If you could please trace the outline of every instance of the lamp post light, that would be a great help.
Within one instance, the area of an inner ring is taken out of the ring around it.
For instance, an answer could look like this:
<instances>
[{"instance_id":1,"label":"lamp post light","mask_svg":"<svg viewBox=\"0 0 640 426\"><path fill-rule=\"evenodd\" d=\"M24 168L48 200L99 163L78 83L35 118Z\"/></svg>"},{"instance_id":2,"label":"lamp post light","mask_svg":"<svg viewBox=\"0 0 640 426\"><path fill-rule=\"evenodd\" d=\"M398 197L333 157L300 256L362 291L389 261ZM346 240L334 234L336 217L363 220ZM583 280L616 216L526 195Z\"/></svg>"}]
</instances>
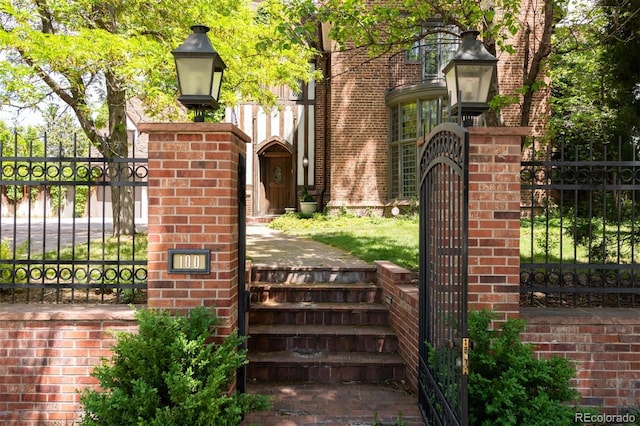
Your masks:
<instances>
[{"instance_id":1,"label":"lamp post light","mask_svg":"<svg viewBox=\"0 0 640 426\"><path fill-rule=\"evenodd\" d=\"M226 65L212 45L207 35L209 27L202 25L195 25L190 28L194 32L188 36L184 43L172 51L175 61L180 95L178 99L186 108L195 110L194 122L204 122L204 110L215 110L219 108L218 100L224 72Z\"/></svg>"},{"instance_id":2,"label":"lamp post light","mask_svg":"<svg viewBox=\"0 0 640 426\"><path fill-rule=\"evenodd\" d=\"M496 72L498 59L486 50L482 42L476 39L480 32L473 30L461 32L462 42L451 61L446 65L443 71L447 87L450 93L451 115L457 115L465 126L472 125L472 119L489 109L488 100L490 86Z\"/></svg>"}]
</instances>

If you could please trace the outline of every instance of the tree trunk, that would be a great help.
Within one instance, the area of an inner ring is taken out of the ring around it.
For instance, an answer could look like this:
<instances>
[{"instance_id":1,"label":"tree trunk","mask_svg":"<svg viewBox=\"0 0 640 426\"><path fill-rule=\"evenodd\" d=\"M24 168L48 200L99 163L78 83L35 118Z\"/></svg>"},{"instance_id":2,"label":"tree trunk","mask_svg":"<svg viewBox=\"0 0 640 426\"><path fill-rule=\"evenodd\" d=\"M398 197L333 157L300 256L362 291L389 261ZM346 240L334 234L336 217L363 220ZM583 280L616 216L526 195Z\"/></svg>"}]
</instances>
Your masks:
<instances>
[{"instance_id":1,"label":"tree trunk","mask_svg":"<svg viewBox=\"0 0 640 426\"><path fill-rule=\"evenodd\" d=\"M490 110L485 113L486 126L491 127L498 127L503 126L500 116L498 111ZM489 90L489 99L498 94L499 94L499 82L497 72L493 76ZM489 39L484 42L486 48L488 52L495 56L497 55L496 44L494 39Z\"/></svg>"},{"instance_id":2,"label":"tree trunk","mask_svg":"<svg viewBox=\"0 0 640 426\"><path fill-rule=\"evenodd\" d=\"M544 0L543 14L542 33L536 35L536 40L539 40L537 46L531 46L531 39L532 30L529 23L525 24L524 44L525 58L523 65L523 85L525 89L522 101L520 126L529 127L531 119L531 111L534 98L534 94L537 89L534 85L538 79L540 73L543 68L543 64L546 59L551 53L551 39L555 26L554 5L551 0Z\"/></svg>"},{"instance_id":3,"label":"tree trunk","mask_svg":"<svg viewBox=\"0 0 640 426\"><path fill-rule=\"evenodd\" d=\"M114 235L130 235L135 233L134 210L134 199L132 182L134 173L128 162L121 160L129 157L129 147L126 126L126 99L125 92L114 75L107 74L107 104L109 108L109 136L104 142L103 154L109 161L108 171L110 183L112 205L113 231Z\"/></svg>"},{"instance_id":4,"label":"tree trunk","mask_svg":"<svg viewBox=\"0 0 640 426\"><path fill-rule=\"evenodd\" d=\"M87 89L83 73L58 71L69 81L69 87L63 87L54 76L55 73L49 74L46 68L41 68L25 51L20 51L23 60L34 69L43 82L68 105L72 108L83 130L91 142L109 162L108 167L112 199L113 235L129 235L135 233L134 218L134 188L131 184L134 179L133 168L121 159L129 157L126 123L126 92L123 77L119 77L109 69L104 72L106 87L106 103L109 111L108 136L104 137L91 116L87 101ZM111 6L95 4L92 15L96 28L116 34L116 23ZM42 33L55 34L55 28L45 2L35 2L40 16Z\"/></svg>"}]
</instances>

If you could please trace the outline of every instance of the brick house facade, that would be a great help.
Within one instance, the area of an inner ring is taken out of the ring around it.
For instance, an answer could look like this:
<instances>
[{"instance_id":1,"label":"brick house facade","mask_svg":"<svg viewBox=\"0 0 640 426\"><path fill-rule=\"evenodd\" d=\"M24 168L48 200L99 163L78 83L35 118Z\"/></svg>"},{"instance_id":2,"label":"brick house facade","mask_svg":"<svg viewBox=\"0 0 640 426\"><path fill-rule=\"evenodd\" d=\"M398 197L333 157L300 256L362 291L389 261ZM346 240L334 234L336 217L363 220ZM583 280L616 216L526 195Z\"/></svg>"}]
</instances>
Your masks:
<instances>
[{"instance_id":1,"label":"brick house facade","mask_svg":"<svg viewBox=\"0 0 640 426\"><path fill-rule=\"evenodd\" d=\"M410 204L416 197L416 141L425 126L427 130L446 115L447 91L441 71L457 48L458 38L448 35L430 35L411 49L371 58L364 49L335 50L324 34L320 34L324 52L312 65L323 73L323 80L304 85L301 93L296 95L287 89L278 89L279 107L269 112L254 104L242 104L227 111L227 121L232 122L252 138L247 154L247 207L250 218L284 213L286 208L297 208L300 195L304 187L319 202L320 208L332 211L347 209L362 213L387 214L394 205ZM515 34L510 42L516 49L516 53L498 52L499 90L501 94L513 94L523 85L524 47L536 45L524 39L534 35ZM544 89L536 94L530 120L532 127L538 131L543 128L548 112L548 90ZM530 20L533 28L540 29L541 4L534 0L523 0L523 20ZM515 104L500 111L504 126L520 126L520 106Z\"/></svg>"}]
</instances>

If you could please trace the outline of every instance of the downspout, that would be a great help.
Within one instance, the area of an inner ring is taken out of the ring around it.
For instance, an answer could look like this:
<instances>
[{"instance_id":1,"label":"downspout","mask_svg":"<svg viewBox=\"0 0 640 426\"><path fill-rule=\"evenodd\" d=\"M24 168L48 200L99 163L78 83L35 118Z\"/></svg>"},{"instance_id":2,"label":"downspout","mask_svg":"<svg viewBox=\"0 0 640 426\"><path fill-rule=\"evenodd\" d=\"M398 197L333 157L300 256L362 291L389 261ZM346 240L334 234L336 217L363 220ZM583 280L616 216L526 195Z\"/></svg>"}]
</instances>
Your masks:
<instances>
[{"instance_id":1,"label":"downspout","mask_svg":"<svg viewBox=\"0 0 640 426\"><path fill-rule=\"evenodd\" d=\"M293 192L288 195L293 198L293 207L298 207L298 187L300 183L298 180L298 172L299 174L298 165L298 146L299 142L298 133L298 110L296 107L293 112L293 127L294 131L292 144L293 144L292 166L293 180L293 187L291 192ZM303 184L306 177L306 171L303 166Z\"/></svg>"},{"instance_id":2,"label":"downspout","mask_svg":"<svg viewBox=\"0 0 640 426\"><path fill-rule=\"evenodd\" d=\"M253 216L261 216L262 192L262 181L261 176L262 172L261 168L260 159L256 152L257 142L256 143L257 133L256 125L257 123L257 117L252 106L252 141L253 147L252 154L253 158L252 165L253 168L252 173L252 182L253 186L252 195L253 198L252 203ZM256 195L256 189L258 194Z\"/></svg>"},{"instance_id":3,"label":"downspout","mask_svg":"<svg viewBox=\"0 0 640 426\"><path fill-rule=\"evenodd\" d=\"M323 170L322 189L320 193L320 205L322 211L325 207L324 198L327 188L328 176L327 178L328 160L329 125L329 119L328 115L329 111L329 100L328 95L329 91L328 86L330 58L330 53L326 52L324 59L324 67L325 77L323 81L324 98L323 113L324 111L323 130Z\"/></svg>"}]
</instances>

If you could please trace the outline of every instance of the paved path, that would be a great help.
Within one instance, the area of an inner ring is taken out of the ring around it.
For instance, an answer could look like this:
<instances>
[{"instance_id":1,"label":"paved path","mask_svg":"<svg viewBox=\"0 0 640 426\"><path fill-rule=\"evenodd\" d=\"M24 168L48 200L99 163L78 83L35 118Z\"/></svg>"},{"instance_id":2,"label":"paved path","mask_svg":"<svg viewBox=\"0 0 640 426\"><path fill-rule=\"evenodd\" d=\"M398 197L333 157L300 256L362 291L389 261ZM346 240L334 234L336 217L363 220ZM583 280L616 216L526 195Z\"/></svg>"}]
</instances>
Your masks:
<instances>
[{"instance_id":1,"label":"paved path","mask_svg":"<svg viewBox=\"0 0 640 426\"><path fill-rule=\"evenodd\" d=\"M365 267L371 265L343 251L312 240L289 235L277 230L271 229L263 225L247 225L247 256L255 264L275 266L322 267Z\"/></svg>"}]
</instances>

